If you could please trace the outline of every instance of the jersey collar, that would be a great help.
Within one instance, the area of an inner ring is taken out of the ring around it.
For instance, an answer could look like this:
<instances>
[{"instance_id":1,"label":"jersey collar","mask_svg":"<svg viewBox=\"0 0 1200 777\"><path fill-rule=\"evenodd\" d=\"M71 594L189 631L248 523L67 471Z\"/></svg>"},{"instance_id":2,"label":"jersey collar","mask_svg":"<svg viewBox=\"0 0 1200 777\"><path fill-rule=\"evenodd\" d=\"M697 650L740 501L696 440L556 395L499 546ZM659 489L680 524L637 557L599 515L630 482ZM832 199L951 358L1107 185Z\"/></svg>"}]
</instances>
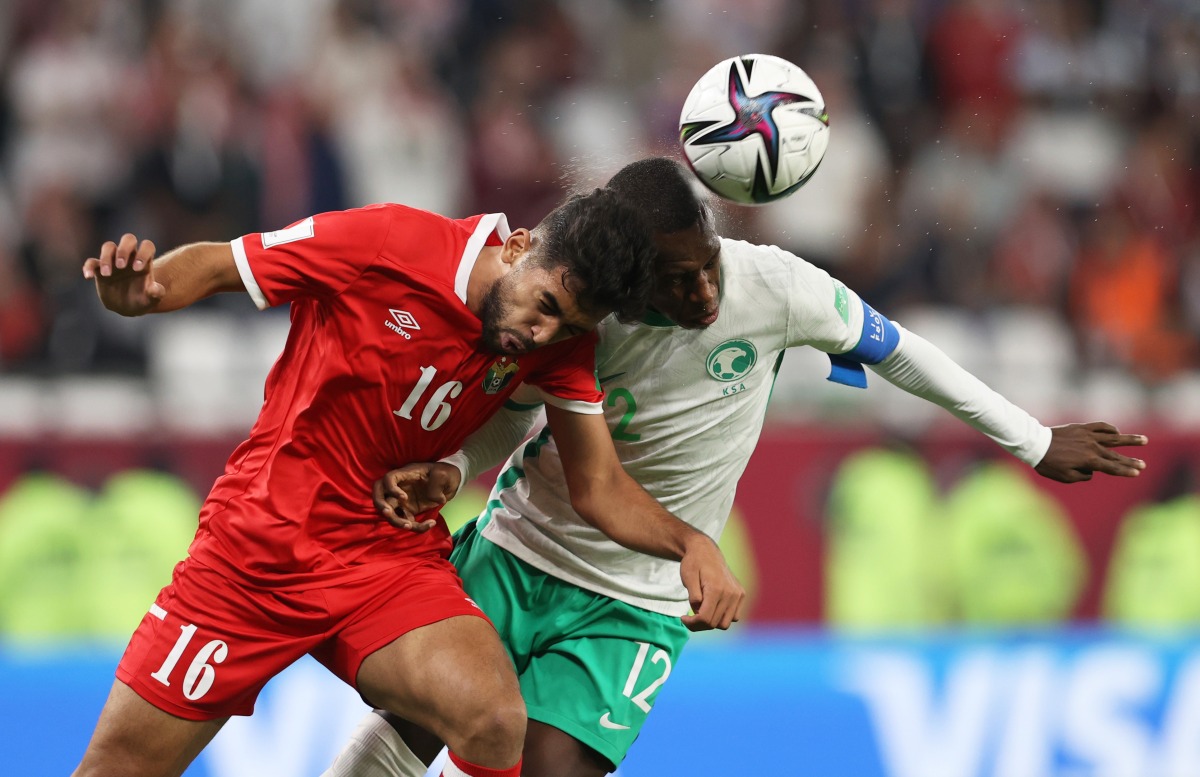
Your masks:
<instances>
[{"instance_id":1,"label":"jersey collar","mask_svg":"<svg viewBox=\"0 0 1200 777\"><path fill-rule=\"evenodd\" d=\"M507 239L511 232L505 213L492 213L483 215L478 222L464 249L455 278L455 293L465 305L467 300L467 287L470 274L489 237L494 233L502 241Z\"/></svg>"},{"instance_id":2,"label":"jersey collar","mask_svg":"<svg viewBox=\"0 0 1200 777\"><path fill-rule=\"evenodd\" d=\"M650 326L667 328L679 326L676 322L659 312L651 308L646 311L641 320L642 323Z\"/></svg>"}]
</instances>

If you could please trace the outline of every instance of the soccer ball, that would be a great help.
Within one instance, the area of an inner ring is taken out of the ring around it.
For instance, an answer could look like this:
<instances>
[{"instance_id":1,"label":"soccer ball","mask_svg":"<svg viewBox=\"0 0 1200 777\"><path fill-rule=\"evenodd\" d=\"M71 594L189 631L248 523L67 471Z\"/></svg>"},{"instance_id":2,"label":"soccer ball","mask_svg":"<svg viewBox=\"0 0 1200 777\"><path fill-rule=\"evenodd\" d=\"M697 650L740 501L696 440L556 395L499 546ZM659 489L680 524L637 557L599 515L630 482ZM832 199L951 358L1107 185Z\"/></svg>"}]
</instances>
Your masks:
<instances>
[{"instance_id":1,"label":"soccer ball","mask_svg":"<svg viewBox=\"0 0 1200 777\"><path fill-rule=\"evenodd\" d=\"M685 101L680 118L680 139L689 165L704 184L716 194L740 204L763 204L786 197L803 185L815 173L823 158L829 142L829 122L822 96L811 78L799 67L777 56L750 54L724 60L713 67L696 82Z\"/></svg>"}]
</instances>

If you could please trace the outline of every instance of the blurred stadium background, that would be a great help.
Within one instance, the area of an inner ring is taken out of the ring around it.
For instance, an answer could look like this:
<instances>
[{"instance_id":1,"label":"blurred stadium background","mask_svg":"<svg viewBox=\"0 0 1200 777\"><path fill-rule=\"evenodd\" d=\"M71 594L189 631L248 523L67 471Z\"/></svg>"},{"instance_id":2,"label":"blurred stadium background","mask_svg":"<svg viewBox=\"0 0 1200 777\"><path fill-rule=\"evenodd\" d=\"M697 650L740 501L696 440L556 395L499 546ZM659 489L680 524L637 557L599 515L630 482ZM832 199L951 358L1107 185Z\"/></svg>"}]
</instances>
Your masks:
<instances>
[{"instance_id":1,"label":"blurred stadium background","mask_svg":"<svg viewBox=\"0 0 1200 777\"><path fill-rule=\"evenodd\" d=\"M725 234L783 246L829 269L883 311L922 334L1047 423L1102 419L1153 437L1143 478L1064 487L1037 481L946 415L876 381L863 393L827 384L820 356L796 352L785 360L764 438L738 493L737 516L723 542L755 597L749 621L729 634L695 639L621 774L741 775L759 772L840 777L1198 777L1200 768L1200 366L1200 6L1193 0L196 0L8 0L0 5L0 764L20 775L65 774L81 755L125 640L190 540L199 501L256 414L264 376L287 331L284 311L255 312L248 298L224 296L172 317L126 320L104 313L78 267L104 241L130 230L165 247L280 227L311 213L390 199L455 215L503 209L514 224L532 225L570 188L595 185L626 162L649 153L674 153L677 115L691 83L718 59L755 50L785 56L805 68L822 89L831 113L832 144L818 175L790 200L759 209L722 209ZM254 718L230 723L189 775L316 775L363 707L313 665L300 664L270 685ZM478 490L452 506L460 517L475 510Z\"/></svg>"}]
</instances>

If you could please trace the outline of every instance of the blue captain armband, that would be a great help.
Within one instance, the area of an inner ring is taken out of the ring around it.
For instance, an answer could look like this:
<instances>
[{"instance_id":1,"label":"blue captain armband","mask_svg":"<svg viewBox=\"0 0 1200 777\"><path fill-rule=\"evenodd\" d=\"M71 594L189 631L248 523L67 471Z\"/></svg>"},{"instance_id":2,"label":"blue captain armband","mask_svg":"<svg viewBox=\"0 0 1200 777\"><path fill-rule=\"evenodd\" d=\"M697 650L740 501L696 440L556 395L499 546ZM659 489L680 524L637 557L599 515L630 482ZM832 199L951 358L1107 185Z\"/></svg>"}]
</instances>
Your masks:
<instances>
[{"instance_id":1,"label":"blue captain armband","mask_svg":"<svg viewBox=\"0 0 1200 777\"><path fill-rule=\"evenodd\" d=\"M863 308L863 329L858 343L851 351L841 354L829 354L831 370L828 380L853 387L866 388L867 384L863 364L877 364L889 356L896 348L899 342L899 332L893 323L865 302L860 300Z\"/></svg>"}]
</instances>

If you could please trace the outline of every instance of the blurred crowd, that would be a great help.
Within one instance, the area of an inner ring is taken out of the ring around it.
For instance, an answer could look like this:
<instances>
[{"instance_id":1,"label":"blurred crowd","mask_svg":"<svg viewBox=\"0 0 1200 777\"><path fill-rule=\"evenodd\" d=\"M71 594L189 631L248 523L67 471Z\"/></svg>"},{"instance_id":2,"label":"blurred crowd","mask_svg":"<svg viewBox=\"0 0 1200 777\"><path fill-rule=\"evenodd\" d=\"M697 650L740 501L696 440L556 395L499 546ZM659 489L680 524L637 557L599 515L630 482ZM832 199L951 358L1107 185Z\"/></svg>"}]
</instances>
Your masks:
<instances>
[{"instance_id":1,"label":"blurred crowd","mask_svg":"<svg viewBox=\"0 0 1200 777\"><path fill-rule=\"evenodd\" d=\"M794 197L768 207L723 209L727 234L779 244L831 270L883 311L942 305L975 316L1001 309L1048 316L1070 332L1082 367L1117 368L1149 387L1200 367L1200 9L1192 0L292 0L8 0L0 5L0 375L145 374L145 324L102 313L78 266L103 241L129 231L165 247L277 228L315 212L389 200L459 215L503 209L514 225L534 225L570 188L597 184L623 163L649 153L677 154L677 115L692 82L721 58L754 51L778 54L804 67L823 91L831 117L832 144L820 172ZM205 303L234 317L251 313L249 301L235 297Z\"/></svg>"}]
</instances>

